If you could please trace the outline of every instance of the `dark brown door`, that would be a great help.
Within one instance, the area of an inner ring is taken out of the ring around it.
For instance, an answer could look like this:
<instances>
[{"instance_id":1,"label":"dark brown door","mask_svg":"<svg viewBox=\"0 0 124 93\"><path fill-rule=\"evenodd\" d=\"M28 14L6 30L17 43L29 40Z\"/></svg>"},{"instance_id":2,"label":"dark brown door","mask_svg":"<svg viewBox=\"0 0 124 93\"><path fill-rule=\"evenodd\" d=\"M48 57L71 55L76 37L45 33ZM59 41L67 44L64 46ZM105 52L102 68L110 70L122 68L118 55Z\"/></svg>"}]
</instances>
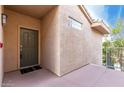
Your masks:
<instances>
[{"instance_id":1,"label":"dark brown door","mask_svg":"<svg viewBox=\"0 0 124 93\"><path fill-rule=\"evenodd\" d=\"M24 28L21 28L20 31L20 67L23 68L21 67L26 67L36 65L38 64L38 31L33 30Z\"/></svg>"}]
</instances>

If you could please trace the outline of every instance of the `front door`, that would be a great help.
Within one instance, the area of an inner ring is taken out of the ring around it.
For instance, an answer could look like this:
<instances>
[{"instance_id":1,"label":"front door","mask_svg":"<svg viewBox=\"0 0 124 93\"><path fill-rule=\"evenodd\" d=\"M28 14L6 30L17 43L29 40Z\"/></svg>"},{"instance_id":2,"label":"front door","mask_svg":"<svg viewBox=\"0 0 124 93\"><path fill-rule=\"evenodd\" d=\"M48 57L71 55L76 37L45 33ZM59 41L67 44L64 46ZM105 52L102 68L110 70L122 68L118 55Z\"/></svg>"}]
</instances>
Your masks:
<instances>
[{"instance_id":1,"label":"front door","mask_svg":"<svg viewBox=\"0 0 124 93\"><path fill-rule=\"evenodd\" d=\"M24 28L20 28L20 66L21 68L37 65L38 63L38 31Z\"/></svg>"}]
</instances>

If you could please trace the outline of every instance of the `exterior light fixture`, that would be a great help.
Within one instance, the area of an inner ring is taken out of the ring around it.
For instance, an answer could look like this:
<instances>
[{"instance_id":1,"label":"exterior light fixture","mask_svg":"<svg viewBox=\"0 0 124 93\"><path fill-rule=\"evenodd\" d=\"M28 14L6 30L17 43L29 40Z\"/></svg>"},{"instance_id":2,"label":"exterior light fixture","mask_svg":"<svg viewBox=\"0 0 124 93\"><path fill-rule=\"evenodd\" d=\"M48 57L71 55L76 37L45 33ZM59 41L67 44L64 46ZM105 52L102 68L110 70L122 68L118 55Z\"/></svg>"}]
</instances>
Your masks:
<instances>
[{"instance_id":1,"label":"exterior light fixture","mask_svg":"<svg viewBox=\"0 0 124 93\"><path fill-rule=\"evenodd\" d=\"M7 15L6 14L2 14L2 19L1 17L2 21L2 25L7 23Z\"/></svg>"}]
</instances>

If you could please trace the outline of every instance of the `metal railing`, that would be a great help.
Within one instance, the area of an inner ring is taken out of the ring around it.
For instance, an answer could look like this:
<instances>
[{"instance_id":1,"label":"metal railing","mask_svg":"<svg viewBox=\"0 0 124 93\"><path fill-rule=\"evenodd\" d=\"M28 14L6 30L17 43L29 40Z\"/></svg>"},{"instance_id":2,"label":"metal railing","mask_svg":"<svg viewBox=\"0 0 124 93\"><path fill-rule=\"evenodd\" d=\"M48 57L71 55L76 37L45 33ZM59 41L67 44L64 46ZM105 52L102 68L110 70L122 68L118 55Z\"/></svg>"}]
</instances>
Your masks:
<instances>
[{"instance_id":1,"label":"metal railing","mask_svg":"<svg viewBox=\"0 0 124 93\"><path fill-rule=\"evenodd\" d=\"M120 71L124 71L124 47L113 47L111 48L107 48L106 53L106 67L112 69L119 70Z\"/></svg>"}]
</instances>

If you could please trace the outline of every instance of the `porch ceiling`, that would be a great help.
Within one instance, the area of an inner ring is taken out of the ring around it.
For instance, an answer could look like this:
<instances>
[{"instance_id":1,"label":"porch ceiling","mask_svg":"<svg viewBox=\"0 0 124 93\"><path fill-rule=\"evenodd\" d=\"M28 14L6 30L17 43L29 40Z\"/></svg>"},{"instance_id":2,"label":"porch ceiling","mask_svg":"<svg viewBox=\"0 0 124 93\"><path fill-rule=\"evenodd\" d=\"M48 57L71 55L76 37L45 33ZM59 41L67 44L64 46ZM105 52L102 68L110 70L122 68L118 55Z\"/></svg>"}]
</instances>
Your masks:
<instances>
[{"instance_id":1,"label":"porch ceiling","mask_svg":"<svg viewBox=\"0 0 124 93\"><path fill-rule=\"evenodd\" d=\"M5 8L10 9L14 11L19 12L23 14L31 16L39 19L47 13L54 7L57 5L5 5Z\"/></svg>"}]
</instances>

